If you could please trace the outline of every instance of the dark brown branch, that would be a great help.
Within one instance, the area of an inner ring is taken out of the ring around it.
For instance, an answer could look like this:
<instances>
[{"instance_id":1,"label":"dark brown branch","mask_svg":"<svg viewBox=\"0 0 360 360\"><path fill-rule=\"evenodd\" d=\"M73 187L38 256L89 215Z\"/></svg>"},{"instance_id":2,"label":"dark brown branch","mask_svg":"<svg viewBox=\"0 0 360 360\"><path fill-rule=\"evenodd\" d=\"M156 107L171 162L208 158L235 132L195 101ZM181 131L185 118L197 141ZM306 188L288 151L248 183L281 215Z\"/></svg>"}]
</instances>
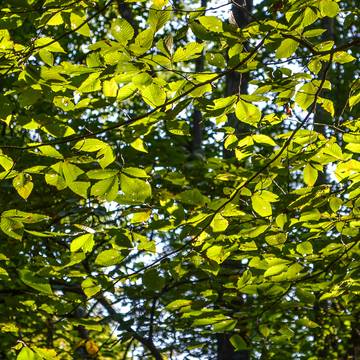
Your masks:
<instances>
[{"instance_id":1,"label":"dark brown branch","mask_svg":"<svg viewBox=\"0 0 360 360\"><path fill-rule=\"evenodd\" d=\"M140 342L143 346L149 350L156 360L163 360L163 357L160 352L155 346L151 339L146 338L134 330L118 315L116 311L102 294L98 299L100 303L106 310L113 321L118 323L124 329L135 339Z\"/></svg>"}]
</instances>

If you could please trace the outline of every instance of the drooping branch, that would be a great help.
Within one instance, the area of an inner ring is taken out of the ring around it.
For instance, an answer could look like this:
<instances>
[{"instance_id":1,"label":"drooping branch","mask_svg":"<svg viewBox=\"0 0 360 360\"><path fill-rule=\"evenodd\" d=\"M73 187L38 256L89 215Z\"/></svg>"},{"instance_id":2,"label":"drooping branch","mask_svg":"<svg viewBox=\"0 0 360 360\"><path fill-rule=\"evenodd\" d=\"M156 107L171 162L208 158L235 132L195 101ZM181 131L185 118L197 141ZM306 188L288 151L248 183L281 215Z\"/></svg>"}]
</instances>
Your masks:
<instances>
[{"instance_id":1,"label":"drooping branch","mask_svg":"<svg viewBox=\"0 0 360 360\"><path fill-rule=\"evenodd\" d=\"M116 322L135 339L140 342L143 346L149 350L156 360L163 360L163 357L152 341L152 340L145 337L140 334L131 328L122 318L102 294L98 298L99 302L106 310L111 318L112 321Z\"/></svg>"}]
</instances>

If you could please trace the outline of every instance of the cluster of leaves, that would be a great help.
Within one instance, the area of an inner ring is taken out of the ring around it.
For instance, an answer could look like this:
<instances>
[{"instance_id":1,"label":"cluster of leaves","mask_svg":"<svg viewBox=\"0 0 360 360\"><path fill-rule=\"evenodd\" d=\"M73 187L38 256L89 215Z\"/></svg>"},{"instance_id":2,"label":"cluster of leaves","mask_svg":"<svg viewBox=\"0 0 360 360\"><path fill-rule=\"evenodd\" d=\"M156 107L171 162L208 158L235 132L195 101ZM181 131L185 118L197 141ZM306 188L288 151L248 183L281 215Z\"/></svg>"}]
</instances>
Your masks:
<instances>
[{"instance_id":1,"label":"cluster of leaves","mask_svg":"<svg viewBox=\"0 0 360 360\"><path fill-rule=\"evenodd\" d=\"M2 127L0 142L0 301L1 357L22 359L115 358L176 358L183 355L214 358L216 336L227 334L234 348L268 358L343 358L356 341L359 247L360 201L360 143L359 120L360 82L355 78L359 39L351 36L358 14L355 4L333 0L281 1L272 7L264 0L248 25L241 29L195 4L172 5L165 0L141 1L4 0L0 12L0 119ZM249 93L226 94L226 77L250 75ZM203 139L200 152L191 151L193 111L202 112ZM328 29L323 24L330 19L341 19L342 33L336 41L323 38ZM199 71L196 64L200 59L204 67Z\"/></svg>"}]
</instances>

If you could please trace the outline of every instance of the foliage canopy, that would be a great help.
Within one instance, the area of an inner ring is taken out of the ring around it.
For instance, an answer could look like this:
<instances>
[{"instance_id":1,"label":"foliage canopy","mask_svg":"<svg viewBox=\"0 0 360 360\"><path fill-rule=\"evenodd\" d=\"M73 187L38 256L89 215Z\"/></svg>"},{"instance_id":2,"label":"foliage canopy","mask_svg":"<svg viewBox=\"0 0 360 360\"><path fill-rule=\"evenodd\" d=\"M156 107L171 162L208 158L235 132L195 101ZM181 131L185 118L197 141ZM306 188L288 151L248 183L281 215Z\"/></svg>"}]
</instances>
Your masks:
<instances>
[{"instance_id":1,"label":"foliage canopy","mask_svg":"<svg viewBox=\"0 0 360 360\"><path fill-rule=\"evenodd\" d=\"M225 337L237 352L261 359L350 359L359 349L359 307L355 298L359 294L360 152L359 112L360 92L357 64L360 42L355 32L359 13L355 1L313 0L262 1L247 12L248 22L236 25L227 20L228 3L113 0L3 0L0 11L0 241L0 358L35 359L97 358L102 359L220 359L219 340ZM239 0L231 5L246 10ZM237 77L235 92L229 84Z\"/></svg>"}]
</instances>

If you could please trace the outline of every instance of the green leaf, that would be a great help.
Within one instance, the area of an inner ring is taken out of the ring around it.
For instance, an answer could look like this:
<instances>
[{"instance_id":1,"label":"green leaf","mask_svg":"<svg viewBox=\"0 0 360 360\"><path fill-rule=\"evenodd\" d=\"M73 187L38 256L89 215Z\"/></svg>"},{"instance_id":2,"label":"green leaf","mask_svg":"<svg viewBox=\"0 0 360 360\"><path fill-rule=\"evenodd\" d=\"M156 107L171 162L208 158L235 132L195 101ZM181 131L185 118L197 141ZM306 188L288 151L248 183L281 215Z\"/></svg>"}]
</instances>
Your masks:
<instances>
[{"instance_id":1,"label":"green leaf","mask_svg":"<svg viewBox=\"0 0 360 360\"><path fill-rule=\"evenodd\" d=\"M122 44L127 45L128 41L132 39L134 35L134 30L130 23L124 19L120 18L122 19L117 19L112 22L111 27L111 34L116 40Z\"/></svg>"},{"instance_id":2,"label":"green leaf","mask_svg":"<svg viewBox=\"0 0 360 360\"><path fill-rule=\"evenodd\" d=\"M96 179L100 180L114 177L114 176L118 175L119 172L117 170L109 169L104 169L98 170L100 169L93 169L95 170L91 170L86 173L89 179Z\"/></svg>"},{"instance_id":3,"label":"green leaf","mask_svg":"<svg viewBox=\"0 0 360 360\"><path fill-rule=\"evenodd\" d=\"M138 204L143 204L146 200L150 199L152 194L151 187L149 183L143 180L138 179L129 177L122 173L120 177L121 179L121 189L124 194L121 200L126 200L133 204L137 203Z\"/></svg>"},{"instance_id":4,"label":"green leaf","mask_svg":"<svg viewBox=\"0 0 360 360\"><path fill-rule=\"evenodd\" d=\"M19 271L20 275L20 279L28 286L42 293L49 295L53 295L51 287L48 281L32 272L32 271L25 269L23 269Z\"/></svg>"},{"instance_id":5,"label":"green leaf","mask_svg":"<svg viewBox=\"0 0 360 360\"><path fill-rule=\"evenodd\" d=\"M331 18L337 16L340 11L339 5L334 1L330 0L320 0L319 7L320 13L322 17L325 17L326 16Z\"/></svg>"},{"instance_id":6,"label":"green leaf","mask_svg":"<svg viewBox=\"0 0 360 360\"><path fill-rule=\"evenodd\" d=\"M307 110L309 106L313 103L315 98L315 94L317 90L313 83L305 83L297 93L295 97L295 100L300 107L304 110Z\"/></svg>"},{"instance_id":7,"label":"green leaf","mask_svg":"<svg viewBox=\"0 0 360 360\"><path fill-rule=\"evenodd\" d=\"M153 9L150 9L148 20L150 27L151 28L156 32L162 28L171 18L171 8L169 7L162 11Z\"/></svg>"},{"instance_id":8,"label":"green leaf","mask_svg":"<svg viewBox=\"0 0 360 360\"><path fill-rule=\"evenodd\" d=\"M39 360L42 358L39 356L35 353L28 347L26 346L24 346L21 350L17 356L16 360Z\"/></svg>"},{"instance_id":9,"label":"green leaf","mask_svg":"<svg viewBox=\"0 0 360 360\"><path fill-rule=\"evenodd\" d=\"M279 47L276 51L276 58L287 58L291 56L296 50L298 48L299 44L298 42L292 39L286 39L282 41Z\"/></svg>"},{"instance_id":10,"label":"green leaf","mask_svg":"<svg viewBox=\"0 0 360 360\"><path fill-rule=\"evenodd\" d=\"M99 150L96 156L97 160L99 164L103 169L107 167L109 165L113 163L116 159L115 155L111 146L110 145L106 145L106 146Z\"/></svg>"},{"instance_id":11,"label":"green leaf","mask_svg":"<svg viewBox=\"0 0 360 360\"><path fill-rule=\"evenodd\" d=\"M237 284L237 288L240 290L251 281L252 275L250 271L251 270L245 270L242 275L238 278Z\"/></svg>"},{"instance_id":12,"label":"green leaf","mask_svg":"<svg viewBox=\"0 0 360 360\"><path fill-rule=\"evenodd\" d=\"M331 197L329 200L329 204L331 209L333 212L337 212L340 208L342 206L343 202L340 198L336 197Z\"/></svg>"},{"instance_id":13,"label":"green leaf","mask_svg":"<svg viewBox=\"0 0 360 360\"><path fill-rule=\"evenodd\" d=\"M56 13L52 13L51 18L47 21L47 25L52 26L56 26L60 25L64 23L61 12L54 12Z\"/></svg>"},{"instance_id":14,"label":"green leaf","mask_svg":"<svg viewBox=\"0 0 360 360\"><path fill-rule=\"evenodd\" d=\"M284 244L285 243L287 239L287 235L285 233L281 232L278 233L265 236L265 240L269 245L274 246L280 248L282 248L282 244Z\"/></svg>"},{"instance_id":15,"label":"green leaf","mask_svg":"<svg viewBox=\"0 0 360 360\"><path fill-rule=\"evenodd\" d=\"M316 297L313 294L298 287L297 287L296 291L296 295L299 299L301 301L305 303L309 303L312 304L316 301Z\"/></svg>"},{"instance_id":16,"label":"green leaf","mask_svg":"<svg viewBox=\"0 0 360 360\"><path fill-rule=\"evenodd\" d=\"M235 113L237 118L242 122L249 124L256 127L261 118L261 112L259 108L252 104L246 102L240 99L236 105Z\"/></svg>"},{"instance_id":17,"label":"green leaf","mask_svg":"<svg viewBox=\"0 0 360 360\"><path fill-rule=\"evenodd\" d=\"M79 175L83 174L83 172L80 168L75 165L72 164L67 161L64 161L64 162L60 164L60 168L59 170L63 173L65 180L67 186L71 185L77 178Z\"/></svg>"},{"instance_id":18,"label":"green leaf","mask_svg":"<svg viewBox=\"0 0 360 360\"><path fill-rule=\"evenodd\" d=\"M109 97L115 97L117 96L118 86L117 82L113 79L109 80L105 80L103 83L103 92L104 96Z\"/></svg>"},{"instance_id":19,"label":"green leaf","mask_svg":"<svg viewBox=\"0 0 360 360\"><path fill-rule=\"evenodd\" d=\"M229 319L227 320L223 320L215 323L212 327L214 332L218 333L219 332L227 332L232 331L235 327L237 323L237 320Z\"/></svg>"},{"instance_id":20,"label":"green leaf","mask_svg":"<svg viewBox=\"0 0 360 360\"><path fill-rule=\"evenodd\" d=\"M141 138L137 138L137 139L133 141L130 145L135 149L138 151L146 153L148 152L142 139Z\"/></svg>"},{"instance_id":21,"label":"green leaf","mask_svg":"<svg viewBox=\"0 0 360 360\"><path fill-rule=\"evenodd\" d=\"M177 197L182 203L190 205L199 206L203 206L207 202L207 198L203 196L199 190L197 189L191 189L193 190L188 190L184 191L177 195Z\"/></svg>"},{"instance_id":22,"label":"green leaf","mask_svg":"<svg viewBox=\"0 0 360 360\"><path fill-rule=\"evenodd\" d=\"M356 60L356 58L348 53L344 51L338 51L337 53L336 51L333 57L333 60L338 63L343 64Z\"/></svg>"},{"instance_id":23,"label":"green leaf","mask_svg":"<svg viewBox=\"0 0 360 360\"><path fill-rule=\"evenodd\" d=\"M9 274L8 273L4 268L0 267L0 277L5 277L9 278Z\"/></svg>"},{"instance_id":24,"label":"green leaf","mask_svg":"<svg viewBox=\"0 0 360 360\"><path fill-rule=\"evenodd\" d=\"M90 233L89 234L85 234L73 239L70 245L70 250L71 252L75 252L81 249L86 253L87 252L91 252L95 243L94 240L94 235Z\"/></svg>"},{"instance_id":25,"label":"green leaf","mask_svg":"<svg viewBox=\"0 0 360 360\"><path fill-rule=\"evenodd\" d=\"M90 29L85 16L82 16L73 11L70 15L70 19L71 29L84 36L85 36L89 37L91 34Z\"/></svg>"},{"instance_id":26,"label":"green leaf","mask_svg":"<svg viewBox=\"0 0 360 360\"><path fill-rule=\"evenodd\" d=\"M360 134L352 134L344 133L343 136L343 140L348 143L355 143L360 144ZM360 96L360 93L359 94Z\"/></svg>"},{"instance_id":27,"label":"green leaf","mask_svg":"<svg viewBox=\"0 0 360 360\"><path fill-rule=\"evenodd\" d=\"M0 227L3 232L10 237L11 237L17 240L21 240L24 232L24 227L22 222L8 218L4 216L1 216L0 221Z\"/></svg>"},{"instance_id":28,"label":"green leaf","mask_svg":"<svg viewBox=\"0 0 360 360\"><path fill-rule=\"evenodd\" d=\"M333 102L329 99L318 97L317 101L320 105L321 103L322 108L329 113L333 117L335 115L335 111Z\"/></svg>"},{"instance_id":29,"label":"green leaf","mask_svg":"<svg viewBox=\"0 0 360 360\"><path fill-rule=\"evenodd\" d=\"M103 198L104 198L108 201L113 201L117 197L119 190L119 183L118 178L117 176L113 176L99 181L94 184L91 189L91 195L93 196L97 196Z\"/></svg>"},{"instance_id":30,"label":"green leaf","mask_svg":"<svg viewBox=\"0 0 360 360\"><path fill-rule=\"evenodd\" d=\"M223 25L221 20L214 16L202 16L197 18L197 20L201 23L202 27L203 25L207 30L215 32L219 32L219 33L223 32Z\"/></svg>"},{"instance_id":31,"label":"green leaf","mask_svg":"<svg viewBox=\"0 0 360 360\"><path fill-rule=\"evenodd\" d=\"M153 79L149 74L145 72L141 72L133 77L132 79L132 83L138 87L141 88L144 86L152 85Z\"/></svg>"},{"instance_id":32,"label":"green leaf","mask_svg":"<svg viewBox=\"0 0 360 360\"><path fill-rule=\"evenodd\" d=\"M277 202L279 199L279 197L275 194L269 191L265 190L261 190L261 192L259 196L265 200L271 203L272 202Z\"/></svg>"},{"instance_id":33,"label":"green leaf","mask_svg":"<svg viewBox=\"0 0 360 360\"><path fill-rule=\"evenodd\" d=\"M138 56L142 55L150 49L152 45L154 36L154 30L150 28L145 30L141 32L136 36L134 44L131 44L129 48L134 54Z\"/></svg>"},{"instance_id":34,"label":"green leaf","mask_svg":"<svg viewBox=\"0 0 360 360\"><path fill-rule=\"evenodd\" d=\"M39 55L42 61L46 64L50 66L53 66L54 62L54 55L49 51L45 49L41 49L39 52Z\"/></svg>"},{"instance_id":35,"label":"green leaf","mask_svg":"<svg viewBox=\"0 0 360 360\"><path fill-rule=\"evenodd\" d=\"M165 103L166 99L166 94L164 90L158 85L154 83L150 84L152 85L147 86L143 89L141 91L141 95L144 101L148 104L153 107L157 107L162 105Z\"/></svg>"},{"instance_id":36,"label":"green leaf","mask_svg":"<svg viewBox=\"0 0 360 360\"><path fill-rule=\"evenodd\" d=\"M179 47L175 52L172 58L173 62L182 62L191 60L196 58L200 56L203 50L204 46L205 45L197 42L190 42L184 47Z\"/></svg>"},{"instance_id":37,"label":"green leaf","mask_svg":"<svg viewBox=\"0 0 360 360\"><path fill-rule=\"evenodd\" d=\"M326 29L313 29L305 31L302 35L304 37L316 37L322 35L325 31L326 33Z\"/></svg>"},{"instance_id":38,"label":"green leaf","mask_svg":"<svg viewBox=\"0 0 360 360\"><path fill-rule=\"evenodd\" d=\"M296 246L296 251L301 254L304 255L308 255L313 253L313 248L311 242L307 241L301 243Z\"/></svg>"},{"instance_id":39,"label":"green leaf","mask_svg":"<svg viewBox=\"0 0 360 360\"><path fill-rule=\"evenodd\" d=\"M314 74L318 74L321 70L322 66L322 64L320 60L316 58L313 58L308 64L308 66L309 70L313 72Z\"/></svg>"},{"instance_id":40,"label":"green leaf","mask_svg":"<svg viewBox=\"0 0 360 360\"><path fill-rule=\"evenodd\" d=\"M53 349L37 348L39 347L33 346L32 347L32 348L41 359L50 360L58 359L58 357L55 350Z\"/></svg>"},{"instance_id":41,"label":"green leaf","mask_svg":"<svg viewBox=\"0 0 360 360\"><path fill-rule=\"evenodd\" d=\"M324 153L331 156L332 157L336 160L343 160L344 158L341 147L336 143L327 143L324 149Z\"/></svg>"},{"instance_id":42,"label":"green leaf","mask_svg":"<svg viewBox=\"0 0 360 360\"><path fill-rule=\"evenodd\" d=\"M91 185L91 183L90 182L80 181L73 181L68 185L69 187L73 192L86 199L88 198L88 190Z\"/></svg>"},{"instance_id":43,"label":"green leaf","mask_svg":"<svg viewBox=\"0 0 360 360\"><path fill-rule=\"evenodd\" d=\"M101 324L100 325L98 320L82 318L82 319L71 320L72 325L76 326L80 326L79 325L85 328L86 330L91 331L95 331L99 332L103 330L103 326ZM90 353L87 354L91 355Z\"/></svg>"},{"instance_id":44,"label":"green leaf","mask_svg":"<svg viewBox=\"0 0 360 360\"><path fill-rule=\"evenodd\" d=\"M63 159L63 155L57 150L52 146L48 145L44 145L46 146L41 146L39 149L40 154L43 156L45 156L57 159Z\"/></svg>"},{"instance_id":45,"label":"green leaf","mask_svg":"<svg viewBox=\"0 0 360 360\"><path fill-rule=\"evenodd\" d=\"M49 217L45 215L34 213L26 212L14 209L9 210L5 211L1 214L1 217L11 218L11 219L23 222L24 223L35 223L50 219L49 218Z\"/></svg>"},{"instance_id":46,"label":"green leaf","mask_svg":"<svg viewBox=\"0 0 360 360\"><path fill-rule=\"evenodd\" d=\"M301 27L305 28L305 27L310 25L314 23L318 18L318 16L315 12L311 7L306 7L306 8L302 15L304 16L300 17L301 21Z\"/></svg>"},{"instance_id":47,"label":"green leaf","mask_svg":"<svg viewBox=\"0 0 360 360\"><path fill-rule=\"evenodd\" d=\"M155 241L149 239L143 236L141 236L140 238L139 236L140 243L139 241L138 247L137 247L139 251L143 251L141 250L148 252L156 253L156 246Z\"/></svg>"},{"instance_id":48,"label":"green leaf","mask_svg":"<svg viewBox=\"0 0 360 360\"><path fill-rule=\"evenodd\" d=\"M221 214L217 213L212 221L210 225L214 233L215 232L224 232L227 228L229 224L228 222Z\"/></svg>"},{"instance_id":49,"label":"green leaf","mask_svg":"<svg viewBox=\"0 0 360 360\"><path fill-rule=\"evenodd\" d=\"M63 96L55 96L53 100L54 105L58 107L64 111L67 112L67 111L71 111L75 109L75 105L74 104L71 100L70 98Z\"/></svg>"},{"instance_id":50,"label":"green leaf","mask_svg":"<svg viewBox=\"0 0 360 360\"><path fill-rule=\"evenodd\" d=\"M149 269L144 272L143 277L143 283L147 288L152 290L155 291L159 291L164 287L165 283L165 279L161 276L160 275L157 269Z\"/></svg>"},{"instance_id":51,"label":"green leaf","mask_svg":"<svg viewBox=\"0 0 360 360\"><path fill-rule=\"evenodd\" d=\"M360 102L360 92L356 93L358 94L352 95L349 99L349 107L351 108Z\"/></svg>"},{"instance_id":52,"label":"green leaf","mask_svg":"<svg viewBox=\"0 0 360 360\"><path fill-rule=\"evenodd\" d=\"M321 216L321 214L319 210L318 209L314 209L309 211L303 212L302 213L300 217L299 221L319 221Z\"/></svg>"},{"instance_id":53,"label":"green leaf","mask_svg":"<svg viewBox=\"0 0 360 360\"><path fill-rule=\"evenodd\" d=\"M130 97L136 92L137 88L135 85L130 83L123 86L118 90L117 96L117 100L120 101L124 100Z\"/></svg>"},{"instance_id":54,"label":"green leaf","mask_svg":"<svg viewBox=\"0 0 360 360\"><path fill-rule=\"evenodd\" d=\"M285 214L279 214L276 218L276 223L279 227L280 228L283 230L285 225L287 222L287 215Z\"/></svg>"},{"instance_id":55,"label":"green leaf","mask_svg":"<svg viewBox=\"0 0 360 360\"><path fill-rule=\"evenodd\" d=\"M288 270L288 269L287 265L283 264L279 264L272 266L267 269L264 274L264 277L268 277L272 276L277 275Z\"/></svg>"},{"instance_id":56,"label":"green leaf","mask_svg":"<svg viewBox=\"0 0 360 360\"><path fill-rule=\"evenodd\" d=\"M98 162L103 169L115 161L115 156L112 149L110 145L100 140L92 138L81 140L74 145L74 148L80 151L89 152L97 152L96 159L97 157Z\"/></svg>"},{"instance_id":57,"label":"green leaf","mask_svg":"<svg viewBox=\"0 0 360 360\"><path fill-rule=\"evenodd\" d=\"M43 37L36 39L34 44L35 44L36 47L40 47L44 48L48 51L53 52L58 52L65 53L64 49L61 46L58 42L53 39L49 37Z\"/></svg>"},{"instance_id":58,"label":"green leaf","mask_svg":"<svg viewBox=\"0 0 360 360\"><path fill-rule=\"evenodd\" d=\"M13 180L13 185L16 190L21 197L26 200L28 198L32 191L34 184L33 184L31 175L30 175L26 173L19 173Z\"/></svg>"},{"instance_id":59,"label":"green leaf","mask_svg":"<svg viewBox=\"0 0 360 360\"><path fill-rule=\"evenodd\" d=\"M0 164L3 168L6 172L7 171L11 170L14 164L14 163L11 158L7 156L0 153Z\"/></svg>"},{"instance_id":60,"label":"green leaf","mask_svg":"<svg viewBox=\"0 0 360 360\"><path fill-rule=\"evenodd\" d=\"M192 300L186 299L178 299L171 302L167 305L166 304L166 309L170 311L175 311L180 309L186 307L190 306L192 304Z\"/></svg>"},{"instance_id":61,"label":"green leaf","mask_svg":"<svg viewBox=\"0 0 360 360\"><path fill-rule=\"evenodd\" d=\"M124 253L118 250L113 249L109 249L103 251L99 253L95 260L95 264L106 267L116 265L120 263L126 256Z\"/></svg>"},{"instance_id":62,"label":"green leaf","mask_svg":"<svg viewBox=\"0 0 360 360\"><path fill-rule=\"evenodd\" d=\"M222 246L218 245L213 245L215 246L211 246L206 252L207 257L212 260L219 264L226 260L226 259L230 254L229 252L225 252Z\"/></svg>"},{"instance_id":63,"label":"green leaf","mask_svg":"<svg viewBox=\"0 0 360 360\"><path fill-rule=\"evenodd\" d=\"M314 328L319 327L319 325L313 321L312 321L307 318L304 318L297 320L297 324L301 326L304 326L308 328Z\"/></svg>"},{"instance_id":64,"label":"green leaf","mask_svg":"<svg viewBox=\"0 0 360 360\"><path fill-rule=\"evenodd\" d=\"M256 135L252 135L252 139L257 143L261 143L266 144L272 146L277 146L277 145L274 140L270 137L266 135L262 134L254 134Z\"/></svg>"},{"instance_id":65,"label":"green leaf","mask_svg":"<svg viewBox=\"0 0 360 360\"><path fill-rule=\"evenodd\" d=\"M266 217L272 215L272 208L270 202L266 200L262 197L259 195L255 194L251 197L251 201L253 210L261 216Z\"/></svg>"},{"instance_id":66,"label":"green leaf","mask_svg":"<svg viewBox=\"0 0 360 360\"><path fill-rule=\"evenodd\" d=\"M245 341L240 335L236 334L234 335L232 335L230 339L230 343L232 344L236 351L239 351L248 349L248 347Z\"/></svg>"},{"instance_id":67,"label":"green leaf","mask_svg":"<svg viewBox=\"0 0 360 360\"><path fill-rule=\"evenodd\" d=\"M77 90L81 93L88 93L98 91L102 90L101 89L101 83L99 77L100 74L98 73L91 73L87 78L80 86Z\"/></svg>"},{"instance_id":68,"label":"green leaf","mask_svg":"<svg viewBox=\"0 0 360 360\"><path fill-rule=\"evenodd\" d=\"M101 292L101 286L96 283L95 280L94 280L90 278L86 278L81 284L83 291L88 298L90 298L97 294L100 290Z\"/></svg>"},{"instance_id":69,"label":"green leaf","mask_svg":"<svg viewBox=\"0 0 360 360\"><path fill-rule=\"evenodd\" d=\"M312 166L313 165L307 164L304 169L303 175L304 177L304 182L309 186L314 186L318 177L318 171Z\"/></svg>"},{"instance_id":70,"label":"green leaf","mask_svg":"<svg viewBox=\"0 0 360 360\"><path fill-rule=\"evenodd\" d=\"M234 134L230 134L226 139L224 143L225 150L226 149L234 149L236 147L238 142L238 138Z\"/></svg>"}]
</instances>

